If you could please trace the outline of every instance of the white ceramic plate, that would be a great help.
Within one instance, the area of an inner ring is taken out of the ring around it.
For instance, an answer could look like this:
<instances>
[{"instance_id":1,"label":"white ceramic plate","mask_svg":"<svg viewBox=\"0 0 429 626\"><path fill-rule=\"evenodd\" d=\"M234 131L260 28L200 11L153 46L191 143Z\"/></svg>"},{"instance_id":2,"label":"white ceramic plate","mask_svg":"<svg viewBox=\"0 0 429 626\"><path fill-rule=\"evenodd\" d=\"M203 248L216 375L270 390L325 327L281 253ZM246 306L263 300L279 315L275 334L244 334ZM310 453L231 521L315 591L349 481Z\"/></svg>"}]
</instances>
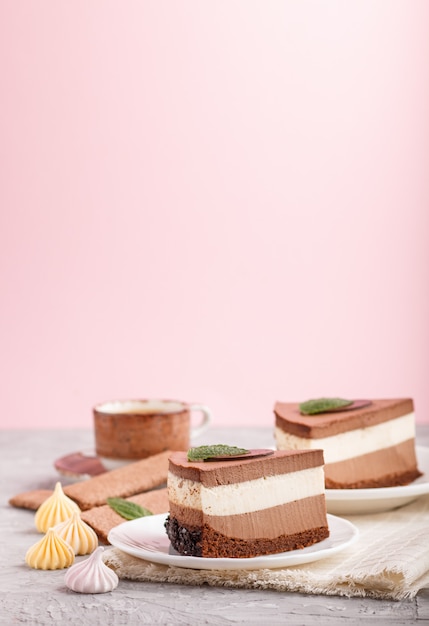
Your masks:
<instances>
[{"instance_id":1,"label":"white ceramic plate","mask_svg":"<svg viewBox=\"0 0 429 626\"><path fill-rule=\"evenodd\" d=\"M409 485L403 486L368 489L352 489L326 490L326 495L327 509L330 513L338 515L348 515L374 513L385 511L400 507L411 502L421 496L429 493L429 448L420 446L416 446L416 451L419 469L424 474Z\"/></svg>"},{"instance_id":2,"label":"white ceramic plate","mask_svg":"<svg viewBox=\"0 0 429 626\"><path fill-rule=\"evenodd\" d=\"M331 535L326 539L318 543L303 549L276 554L251 558L209 558L186 556L179 555L172 547L165 531L164 524L167 514L161 514L141 518L123 523L109 531L108 540L112 545L133 556L154 562L173 566L196 569L215 569L219 570L272 568L285 567L316 561L331 556L353 544L358 539L358 529L348 521L328 514L328 523Z\"/></svg>"}]
</instances>

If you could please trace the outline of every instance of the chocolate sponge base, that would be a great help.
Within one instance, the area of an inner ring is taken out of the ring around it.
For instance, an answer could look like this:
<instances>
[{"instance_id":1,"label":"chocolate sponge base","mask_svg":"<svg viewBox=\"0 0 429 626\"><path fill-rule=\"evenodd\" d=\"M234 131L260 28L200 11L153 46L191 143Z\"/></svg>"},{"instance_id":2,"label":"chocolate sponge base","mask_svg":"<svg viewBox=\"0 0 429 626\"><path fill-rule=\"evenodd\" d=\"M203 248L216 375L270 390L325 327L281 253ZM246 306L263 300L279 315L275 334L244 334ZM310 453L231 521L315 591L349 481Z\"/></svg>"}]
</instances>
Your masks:
<instances>
[{"instance_id":1,"label":"chocolate sponge base","mask_svg":"<svg viewBox=\"0 0 429 626\"><path fill-rule=\"evenodd\" d=\"M250 558L263 555L274 554L303 548L321 541L329 536L328 526L311 529L292 535L283 535L272 539L260 538L249 541L238 538L227 537L209 527L205 524L199 529L189 529L179 524L176 518L169 516L165 523L166 532L174 549L181 555L211 558Z\"/></svg>"}]
</instances>

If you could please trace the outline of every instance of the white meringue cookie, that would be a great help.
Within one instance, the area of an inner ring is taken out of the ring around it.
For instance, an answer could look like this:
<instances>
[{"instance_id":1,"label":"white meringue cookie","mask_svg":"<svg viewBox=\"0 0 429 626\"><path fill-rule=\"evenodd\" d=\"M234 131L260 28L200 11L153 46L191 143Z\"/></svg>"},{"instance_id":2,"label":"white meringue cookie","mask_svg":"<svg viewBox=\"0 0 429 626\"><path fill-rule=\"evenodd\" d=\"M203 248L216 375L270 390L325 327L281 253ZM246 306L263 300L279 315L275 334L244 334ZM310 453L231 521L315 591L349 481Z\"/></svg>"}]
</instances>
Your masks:
<instances>
[{"instance_id":1,"label":"white meringue cookie","mask_svg":"<svg viewBox=\"0 0 429 626\"><path fill-rule=\"evenodd\" d=\"M105 547L99 546L91 555L90 557L85 560L75 564L68 570L65 576L65 583L67 587L76 592L89 594L113 591L118 585L119 580L117 574L102 562L102 554Z\"/></svg>"},{"instance_id":2,"label":"white meringue cookie","mask_svg":"<svg viewBox=\"0 0 429 626\"><path fill-rule=\"evenodd\" d=\"M54 529L58 535L72 547L76 555L84 555L92 553L98 547L98 538L94 530L80 518L80 513L75 511L69 519L55 526Z\"/></svg>"}]
</instances>

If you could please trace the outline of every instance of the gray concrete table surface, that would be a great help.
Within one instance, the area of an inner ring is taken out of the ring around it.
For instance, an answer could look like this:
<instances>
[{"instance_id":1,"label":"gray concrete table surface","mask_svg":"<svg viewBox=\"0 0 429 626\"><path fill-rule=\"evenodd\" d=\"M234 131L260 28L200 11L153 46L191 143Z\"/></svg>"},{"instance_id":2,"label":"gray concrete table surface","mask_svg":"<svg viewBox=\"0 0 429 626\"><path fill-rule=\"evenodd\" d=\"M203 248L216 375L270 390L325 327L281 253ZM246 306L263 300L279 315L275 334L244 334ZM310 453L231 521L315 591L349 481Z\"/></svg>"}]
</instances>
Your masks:
<instances>
[{"instance_id":1,"label":"gray concrete table surface","mask_svg":"<svg viewBox=\"0 0 429 626\"><path fill-rule=\"evenodd\" d=\"M53 487L59 479L64 485L72 481L58 475L52 463L59 457L76 451L93 449L93 432L89 430L0 430L1 513L0 518L1 539L0 558L0 624L102 624L107 626L121 624L150 624L198 626L206 624L218 626L241 624L280 624L299 625L312 624L317 621L324 626L343 624L418 624L429 623L429 589L421 590L413 600L400 602L369 599L278 592L269 590L246 590L135 582L121 580L117 589L107 594L77 594L67 589L64 583L65 570L48 571L34 570L26 566L24 559L27 549L41 538L34 528L34 512L12 507L8 504L9 498L23 491ZM269 447L274 445L272 428L212 428L194 442L196 446L207 443L224 443L249 447ZM417 443L429 446L429 425L417 425Z\"/></svg>"}]
</instances>

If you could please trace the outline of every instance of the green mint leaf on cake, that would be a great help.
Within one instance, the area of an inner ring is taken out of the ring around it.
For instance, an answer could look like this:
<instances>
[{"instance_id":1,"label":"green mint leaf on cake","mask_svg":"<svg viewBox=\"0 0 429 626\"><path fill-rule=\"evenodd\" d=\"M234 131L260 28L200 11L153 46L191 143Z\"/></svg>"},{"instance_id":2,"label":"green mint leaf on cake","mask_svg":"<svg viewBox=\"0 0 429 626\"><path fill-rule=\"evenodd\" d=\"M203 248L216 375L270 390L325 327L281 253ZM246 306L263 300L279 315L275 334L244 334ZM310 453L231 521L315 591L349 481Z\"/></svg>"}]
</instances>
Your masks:
<instances>
[{"instance_id":1,"label":"green mint leaf on cake","mask_svg":"<svg viewBox=\"0 0 429 626\"><path fill-rule=\"evenodd\" d=\"M203 461L215 457L235 457L238 455L248 454L250 451L246 449L222 444L210 445L212 446L205 445L197 447L191 448L188 450L187 457L188 461Z\"/></svg>"},{"instance_id":2,"label":"green mint leaf on cake","mask_svg":"<svg viewBox=\"0 0 429 626\"><path fill-rule=\"evenodd\" d=\"M147 509L133 502L117 497L107 498L107 504L117 513L122 517L127 520L131 520L147 516L153 515L153 513Z\"/></svg>"},{"instance_id":3,"label":"green mint leaf on cake","mask_svg":"<svg viewBox=\"0 0 429 626\"><path fill-rule=\"evenodd\" d=\"M299 407L300 412L305 415L312 415L329 412L333 410L337 410L352 405L354 401L340 398L321 398L309 400L300 404Z\"/></svg>"}]
</instances>

